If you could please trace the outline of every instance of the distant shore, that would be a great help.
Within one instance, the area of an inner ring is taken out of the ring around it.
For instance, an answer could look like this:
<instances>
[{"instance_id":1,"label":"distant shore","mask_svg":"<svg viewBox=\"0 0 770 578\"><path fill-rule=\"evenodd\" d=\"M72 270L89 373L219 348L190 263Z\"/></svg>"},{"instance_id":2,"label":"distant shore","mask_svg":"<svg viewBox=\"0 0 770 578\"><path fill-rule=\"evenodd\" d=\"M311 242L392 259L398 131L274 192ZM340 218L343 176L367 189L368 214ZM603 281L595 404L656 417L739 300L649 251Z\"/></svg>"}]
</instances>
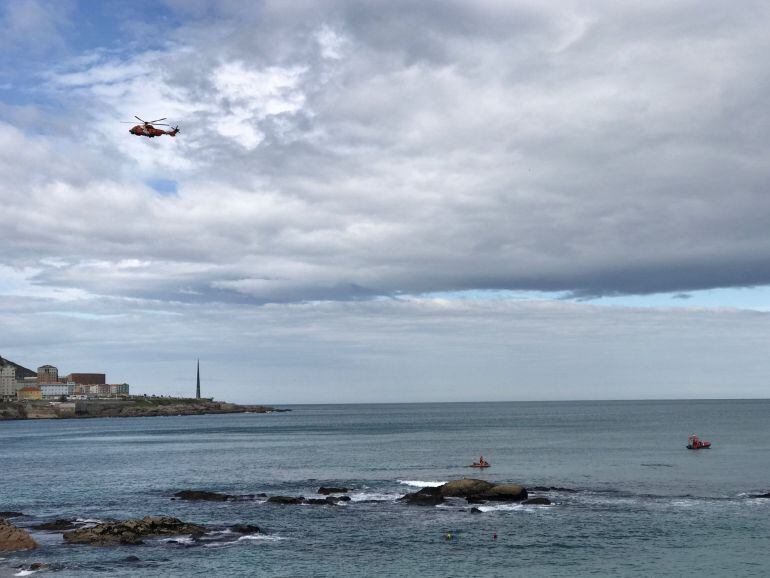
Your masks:
<instances>
[{"instance_id":1,"label":"distant shore","mask_svg":"<svg viewBox=\"0 0 770 578\"><path fill-rule=\"evenodd\" d=\"M128 399L104 399L65 401L61 402L37 400L4 402L0 403L0 420L51 419L69 419L107 417L143 417L242 413L267 413L291 411L262 405L242 405L209 399L158 397L133 397Z\"/></svg>"}]
</instances>

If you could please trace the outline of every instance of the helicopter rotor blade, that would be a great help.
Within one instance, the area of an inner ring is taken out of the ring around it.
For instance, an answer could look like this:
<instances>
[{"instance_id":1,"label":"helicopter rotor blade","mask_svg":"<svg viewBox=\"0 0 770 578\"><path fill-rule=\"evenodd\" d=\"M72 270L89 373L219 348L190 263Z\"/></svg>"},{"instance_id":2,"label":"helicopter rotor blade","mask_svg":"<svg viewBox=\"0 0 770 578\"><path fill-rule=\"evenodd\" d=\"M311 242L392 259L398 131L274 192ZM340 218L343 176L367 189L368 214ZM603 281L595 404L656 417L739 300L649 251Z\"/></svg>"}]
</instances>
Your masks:
<instances>
[{"instance_id":1,"label":"helicopter rotor blade","mask_svg":"<svg viewBox=\"0 0 770 578\"><path fill-rule=\"evenodd\" d=\"M134 117L143 123L145 123L147 122L143 120L137 116Z\"/></svg>"},{"instance_id":2,"label":"helicopter rotor blade","mask_svg":"<svg viewBox=\"0 0 770 578\"><path fill-rule=\"evenodd\" d=\"M164 120L166 120L165 116L164 118L158 119L151 121L149 121L151 124L154 123Z\"/></svg>"}]
</instances>

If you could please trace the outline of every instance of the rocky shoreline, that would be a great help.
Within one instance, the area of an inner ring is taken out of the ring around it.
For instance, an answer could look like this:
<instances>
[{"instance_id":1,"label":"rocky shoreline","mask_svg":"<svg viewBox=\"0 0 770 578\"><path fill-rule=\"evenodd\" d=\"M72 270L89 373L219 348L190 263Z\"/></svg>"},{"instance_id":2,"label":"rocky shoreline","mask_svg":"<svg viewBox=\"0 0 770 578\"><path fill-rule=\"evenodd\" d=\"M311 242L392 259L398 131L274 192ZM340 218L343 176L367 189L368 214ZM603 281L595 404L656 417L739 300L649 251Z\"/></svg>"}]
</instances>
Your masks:
<instances>
[{"instance_id":1,"label":"rocky shoreline","mask_svg":"<svg viewBox=\"0 0 770 578\"><path fill-rule=\"evenodd\" d=\"M51 419L68 419L106 417L141 417L244 413L267 413L291 411L262 405L242 405L208 399L169 398L161 397L139 397L122 400L83 400L67 402L32 401L5 402L0 404L0 420Z\"/></svg>"},{"instance_id":2,"label":"rocky shoreline","mask_svg":"<svg viewBox=\"0 0 770 578\"><path fill-rule=\"evenodd\" d=\"M61 533L64 541L69 544L97 546L138 545L149 539L164 537L178 537L192 545L217 540L233 540L244 534L265 534L259 526L240 523L221 528L212 528L166 516L147 516L142 519L85 521L71 518L57 519L21 527L15 525L5 518L28 518L22 511L0 511L0 552L32 550L40 547L28 531ZM546 497L530 499L526 489L517 484L494 484L482 480L460 479L435 487L428 487L405 495L397 501L410 505L424 506L441 504L448 498L464 498L469 505L493 501L518 502L545 505L552 504ZM278 506L305 505L334 506L351 501L350 488L339 486L322 486L317 491L318 498L307 498L303 496L268 495L263 493L235 495L205 490L181 490L169 496L169 500L220 502L259 500L263 503ZM470 513L481 513L476 507L470 509Z\"/></svg>"},{"instance_id":3,"label":"rocky shoreline","mask_svg":"<svg viewBox=\"0 0 770 578\"><path fill-rule=\"evenodd\" d=\"M110 519L102 520L76 518L50 519L38 519L16 510L0 511L0 555L13 552L30 552L41 548L35 537L45 544L42 533L59 533L65 544L75 547L95 547L136 546L144 544L167 544L179 547L214 546L253 540L280 540L258 525L241 521L212 524L187 522L171 516L146 516L142 518L119 520ZM484 514L491 510L479 504L488 504L494 510L494 504L507 503L536 506L557 507L547 496L533 496L532 492L567 494L578 493L574 489L550 486L532 486L529 490L522 485L509 483L497 484L483 480L463 478L404 494L394 502L404 507L417 509L451 503L473 516ZM192 502L232 502L253 501L264 507L314 506L336 508L352 501L348 494L358 491L350 486L320 486L315 492L316 497L276 495L270 496L264 493L242 494L231 494L202 489L181 490L169 495L168 500ZM50 568L46 562L37 561L31 564L27 562L14 568L29 572ZM770 498L770 493L750 494L751 498ZM125 560L140 561L134 555Z\"/></svg>"}]
</instances>

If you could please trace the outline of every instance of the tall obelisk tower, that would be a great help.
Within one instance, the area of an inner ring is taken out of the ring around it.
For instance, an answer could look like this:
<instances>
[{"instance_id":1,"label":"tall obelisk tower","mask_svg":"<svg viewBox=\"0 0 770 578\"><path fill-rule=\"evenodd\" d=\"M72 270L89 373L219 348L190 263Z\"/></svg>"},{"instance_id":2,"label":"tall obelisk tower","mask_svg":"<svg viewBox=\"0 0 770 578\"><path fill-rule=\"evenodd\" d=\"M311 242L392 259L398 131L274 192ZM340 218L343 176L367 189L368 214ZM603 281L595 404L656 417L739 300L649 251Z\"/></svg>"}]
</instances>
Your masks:
<instances>
[{"instance_id":1,"label":"tall obelisk tower","mask_svg":"<svg viewBox=\"0 0 770 578\"><path fill-rule=\"evenodd\" d=\"M200 363L198 358L197 365L197 376L196 395L196 399L200 399L201 397L200 382Z\"/></svg>"}]
</instances>

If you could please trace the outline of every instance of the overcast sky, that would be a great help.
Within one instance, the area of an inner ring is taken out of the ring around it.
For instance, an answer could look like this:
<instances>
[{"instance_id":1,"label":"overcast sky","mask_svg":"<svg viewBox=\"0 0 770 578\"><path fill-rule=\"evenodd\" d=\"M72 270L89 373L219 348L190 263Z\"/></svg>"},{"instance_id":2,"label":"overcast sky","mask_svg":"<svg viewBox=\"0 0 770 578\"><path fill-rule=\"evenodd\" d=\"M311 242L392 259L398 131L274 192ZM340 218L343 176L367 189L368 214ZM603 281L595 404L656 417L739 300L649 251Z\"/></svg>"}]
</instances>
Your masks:
<instances>
[{"instance_id":1,"label":"overcast sky","mask_svg":"<svg viewBox=\"0 0 770 578\"><path fill-rule=\"evenodd\" d=\"M770 368L770 64L770 4L747 1L738 6L710 0L625 2L396 0L154 1L5 0L0 5L0 355L32 368L50 362L64 373L99 371L141 393L193 394L196 358L201 357L204 394L235 401L265 403L699 397L767 397ZM177 138L140 138L127 133L134 115L147 119L166 117L181 129Z\"/></svg>"}]
</instances>

